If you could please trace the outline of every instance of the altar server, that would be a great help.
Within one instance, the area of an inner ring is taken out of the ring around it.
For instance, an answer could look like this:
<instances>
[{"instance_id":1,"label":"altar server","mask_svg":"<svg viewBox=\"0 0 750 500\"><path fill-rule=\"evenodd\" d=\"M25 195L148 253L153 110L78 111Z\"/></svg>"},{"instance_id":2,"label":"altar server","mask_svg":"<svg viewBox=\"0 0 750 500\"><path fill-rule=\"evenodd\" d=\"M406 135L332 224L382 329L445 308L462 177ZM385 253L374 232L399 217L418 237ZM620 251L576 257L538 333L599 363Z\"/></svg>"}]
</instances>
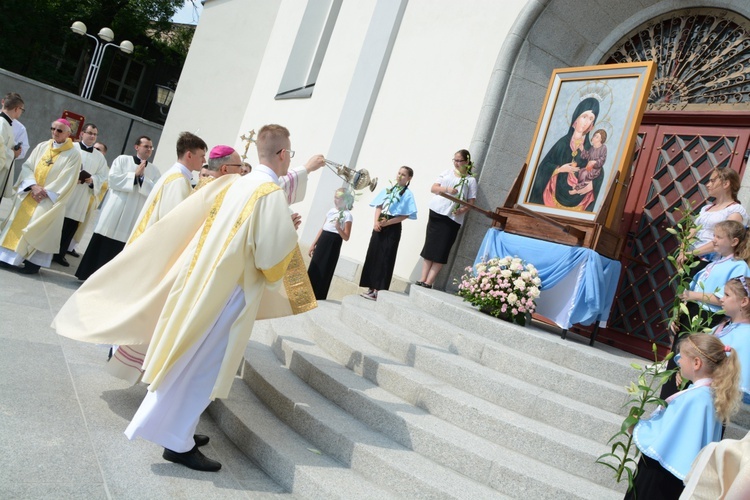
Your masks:
<instances>
[{"instance_id":1,"label":"altar server","mask_svg":"<svg viewBox=\"0 0 750 500\"><path fill-rule=\"evenodd\" d=\"M100 216L88 247L76 272L77 278L84 280L122 251L150 192L154 187L160 176L158 168L147 161L153 152L152 140L146 136L140 136L135 143L136 156L122 155L115 159L111 166L108 181L108 194L102 206Z\"/></svg>"}]
</instances>

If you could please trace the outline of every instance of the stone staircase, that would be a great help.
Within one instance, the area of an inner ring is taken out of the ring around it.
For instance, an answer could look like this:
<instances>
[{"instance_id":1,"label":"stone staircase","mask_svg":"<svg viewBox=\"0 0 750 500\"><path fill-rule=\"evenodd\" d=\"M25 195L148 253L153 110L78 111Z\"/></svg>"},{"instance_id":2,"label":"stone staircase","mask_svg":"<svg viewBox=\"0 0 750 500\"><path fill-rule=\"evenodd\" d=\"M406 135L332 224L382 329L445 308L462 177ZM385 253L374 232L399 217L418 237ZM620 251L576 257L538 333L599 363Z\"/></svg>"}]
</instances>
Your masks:
<instances>
[{"instance_id":1,"label":"stone staircase","mask_svg":"<svg viewBox=\"0 0 750 500\"><path fill-rule=\"evenodd\" d=\"M321 302L316 310L300 316L257 322L245 356L242 377L235 380L229 399L213 402L208 411L228 437L285 489L304 498L577 498L594 499L621 498L627 485L615 483L609 470L593 461L608 450L607 440L618 430L624 416L625 388L634 377L631 356L606 346L591 347L573 335L566 340L534 327L521 328L477 312L456 296L419 288L408 294L381 292L376 303L351 295L340 303ZM733 426L726 437L744 436L745 429ZM749 428L750 419L745 412L740 425Z\"/></svg>"}]
</instances>

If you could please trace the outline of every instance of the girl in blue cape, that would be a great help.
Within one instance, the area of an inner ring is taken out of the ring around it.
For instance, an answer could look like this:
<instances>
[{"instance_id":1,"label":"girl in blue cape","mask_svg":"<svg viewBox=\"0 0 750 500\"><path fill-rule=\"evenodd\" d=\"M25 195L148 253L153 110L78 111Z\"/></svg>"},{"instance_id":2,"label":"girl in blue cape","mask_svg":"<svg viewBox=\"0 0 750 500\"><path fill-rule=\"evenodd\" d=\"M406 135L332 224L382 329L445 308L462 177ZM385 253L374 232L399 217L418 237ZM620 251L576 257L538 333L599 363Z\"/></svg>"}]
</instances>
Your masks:
<instances>
[{"instance_id":1,"label":"girl in blue cape","mask_svg":"<svg viewBox=\"0 0 750 500\"><path fill-rule=\"evenodd\" d=\"M728 280L736 277L750 275L750 268L746 262L750 256L750 245L748 245L747 231L741 223L731 220L726 220L716 224L714 228L714 251L718 256L718 260L713 261L696 275L690 285L689 289L684 291L679 298L686 302L688 314L680 314L680 325L669 325L675 333L690 331L691 318L697 315L701 315L703 322L712 328L716 326L725 318L719 313L721 309L721 300L724 294L724 286ZM678 390L673 379L662 385L660 396L663 400ZM679 353L681 338L674 339L673 351ZM675 366L671 359L667 367L672 370Z\"/></svg>"},{"instance_id":2,"label":"girl in blue cape","mask_svg":"<svg viewBox=\"0 0 750 500\"><path fill-rule=\"evenodd\" d=\"M703 310L715 314L721 309L721 299L723 295L725 283L731 278L750 274L750 268L746 262L750 254L750 244L748 246L747 231L741 223L732 220L728 220L717 223L714 228L713 249L719 257L696 275L690 285L690 289L683 292L681 298L688 303L693 302Z\"/></svg>"},{"instance_id":3,"label":"girl in blue cape","mask_svg":"<svg viewBox=\"0 0 750 500\"><path fill-rule=\"evenodd\" d=\"M731 319L717 326L712 333L726 345L732 346L736 351L741 366L740 385L744 403L750 404L750 290L744 275L730 280L724 285L724 295L721 301L725 314Z\"/></svg>"},{"instance_id":4,"label":"girl in blue cape","mask_svg":"<svg viewBox=\"0 0 750 500\"><path fill-rule=\"evenodd\" d=\"M681 352L677 357L681 377L693 382L692 386L667 398L667 408L660 407L647 419L641 420L634 426L633 433L634 442L642 454L637 469L633 487L627 493L624 499L650 500L677 500L684 488L683 481L700 450L709 443L719 441L721 437L722 427L738 409L740 398L739 384L740 364L735 350L714 336L707 334L695 334L686 337L681 346Z\"/></svg>"},{"instance_id":5,"label":"girl in blue cape","mask_svg":"<svg viewBox=\"0 0 750 500\"><path fill-rule=\"evenodd\" d=\"M392 278L399 243L401 235L401 221L408 219L417 219L417 209L412 192L407 188L413 176L413 170L405 165L398 170L397 184L380 192L369 205L376 208L375 212L373 230L366 257L361 274L360 285L369 289L362 296L371 300L377 300L378 290L388 289Z\"/></svg>"}]
</instances>

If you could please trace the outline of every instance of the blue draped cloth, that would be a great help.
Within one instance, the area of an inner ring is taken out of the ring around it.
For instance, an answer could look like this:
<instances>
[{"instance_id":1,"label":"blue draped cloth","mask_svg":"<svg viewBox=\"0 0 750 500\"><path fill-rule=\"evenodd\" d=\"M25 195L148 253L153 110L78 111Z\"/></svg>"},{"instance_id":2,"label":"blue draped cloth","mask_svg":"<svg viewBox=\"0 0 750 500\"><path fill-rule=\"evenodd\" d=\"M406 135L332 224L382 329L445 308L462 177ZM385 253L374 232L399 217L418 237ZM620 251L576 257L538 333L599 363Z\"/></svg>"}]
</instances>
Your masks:
<instances>
[{"instance_id":1,"label":"blue draped cloth","mask_svg":"<svg viewBox=\"0 0 750 500\"><path fill-rule=\"evenodd\" d=\"M552 288L580 264L584 264L583 276L576 287L570 319L571 324L577 323L588 326L596 321L606 321L613 301L621 270L620 262L603 257L591 249L571 246L510 234L492 227L487 232L475 260L475 264L497 257L516 256L535 266L542 281L542 291ZM537 301L543 300L543 293Z\"/></svg>"}]
</instances>

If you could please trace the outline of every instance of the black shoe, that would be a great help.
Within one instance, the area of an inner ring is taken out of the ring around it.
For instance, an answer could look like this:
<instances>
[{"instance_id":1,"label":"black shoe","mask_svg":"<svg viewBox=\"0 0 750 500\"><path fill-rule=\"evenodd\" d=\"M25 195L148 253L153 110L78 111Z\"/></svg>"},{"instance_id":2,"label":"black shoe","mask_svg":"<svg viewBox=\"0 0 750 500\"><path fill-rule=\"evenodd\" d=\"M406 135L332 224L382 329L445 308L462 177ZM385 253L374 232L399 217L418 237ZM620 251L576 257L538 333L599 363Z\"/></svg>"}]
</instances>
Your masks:
<instances>
[{"instance_id":1,"label":"black shoe","mask_svg":"<svg viewBox=\"0 0 750 500\"><path fill-rule=\"evenodd\" d=\"M182 453L175 452L165 448L163 454L163 458L166 460L183 465L191 469L201 471L209 471L213 472L221 469L221 464L217 461L211 459L202 454L196 445L192 450Z\"/></svg>"},{"instance_id":2,"label":"black shoe","mask_svg":"<svg viewBox=\"0 0 750 500\"><path fill-rule=\"evenodd\" d=\"M81 255L74 250L69 250L66 252L69 256L70 255L75 258L79 258L80 256Z\"/></svg>"},{"instance_id":3,"label":"black shoe","mask_svg":"<svg viewBox=\"0 0 750 500\"><path fill-rule=\"evenodd\" d=\"M415 284L416 285L421 287L424 286L424 282L420 281L416 281Z\"/></svg>"},{"instance_id":4,"label":"black shoe","mask_svg":"<svg viewBox=\"0 0 750 500\"><path fill-rule=\"evenodd\" d=\"M61 254L56 254L52 257L52 261L53 261L59 264L64 267L69 267L70 263L66 260L65 256Z\"/></svg>"},{"instance_id":5,"label":"black shoe","mask_svg":"<svg viewBox=\"0 0 750 500\"><path fill-rule=\"evenodd\" d=\"M195 434L194 436L194 440L196 447L200 447L204 446L208 443L210 439L208 436L199 434Z\"/></svg>"},{"instance_id":6,"label":"black shoe","mask_svg":"<svg viewBox=\"0 0 750 500\"><path fill-rule=\"evenodd\" d=\"M41 266L37 265L25 260L24 263L24 267L17 268L17 271L22 274L30 275L38 273Z\"/></svg>"}]
</instances>

